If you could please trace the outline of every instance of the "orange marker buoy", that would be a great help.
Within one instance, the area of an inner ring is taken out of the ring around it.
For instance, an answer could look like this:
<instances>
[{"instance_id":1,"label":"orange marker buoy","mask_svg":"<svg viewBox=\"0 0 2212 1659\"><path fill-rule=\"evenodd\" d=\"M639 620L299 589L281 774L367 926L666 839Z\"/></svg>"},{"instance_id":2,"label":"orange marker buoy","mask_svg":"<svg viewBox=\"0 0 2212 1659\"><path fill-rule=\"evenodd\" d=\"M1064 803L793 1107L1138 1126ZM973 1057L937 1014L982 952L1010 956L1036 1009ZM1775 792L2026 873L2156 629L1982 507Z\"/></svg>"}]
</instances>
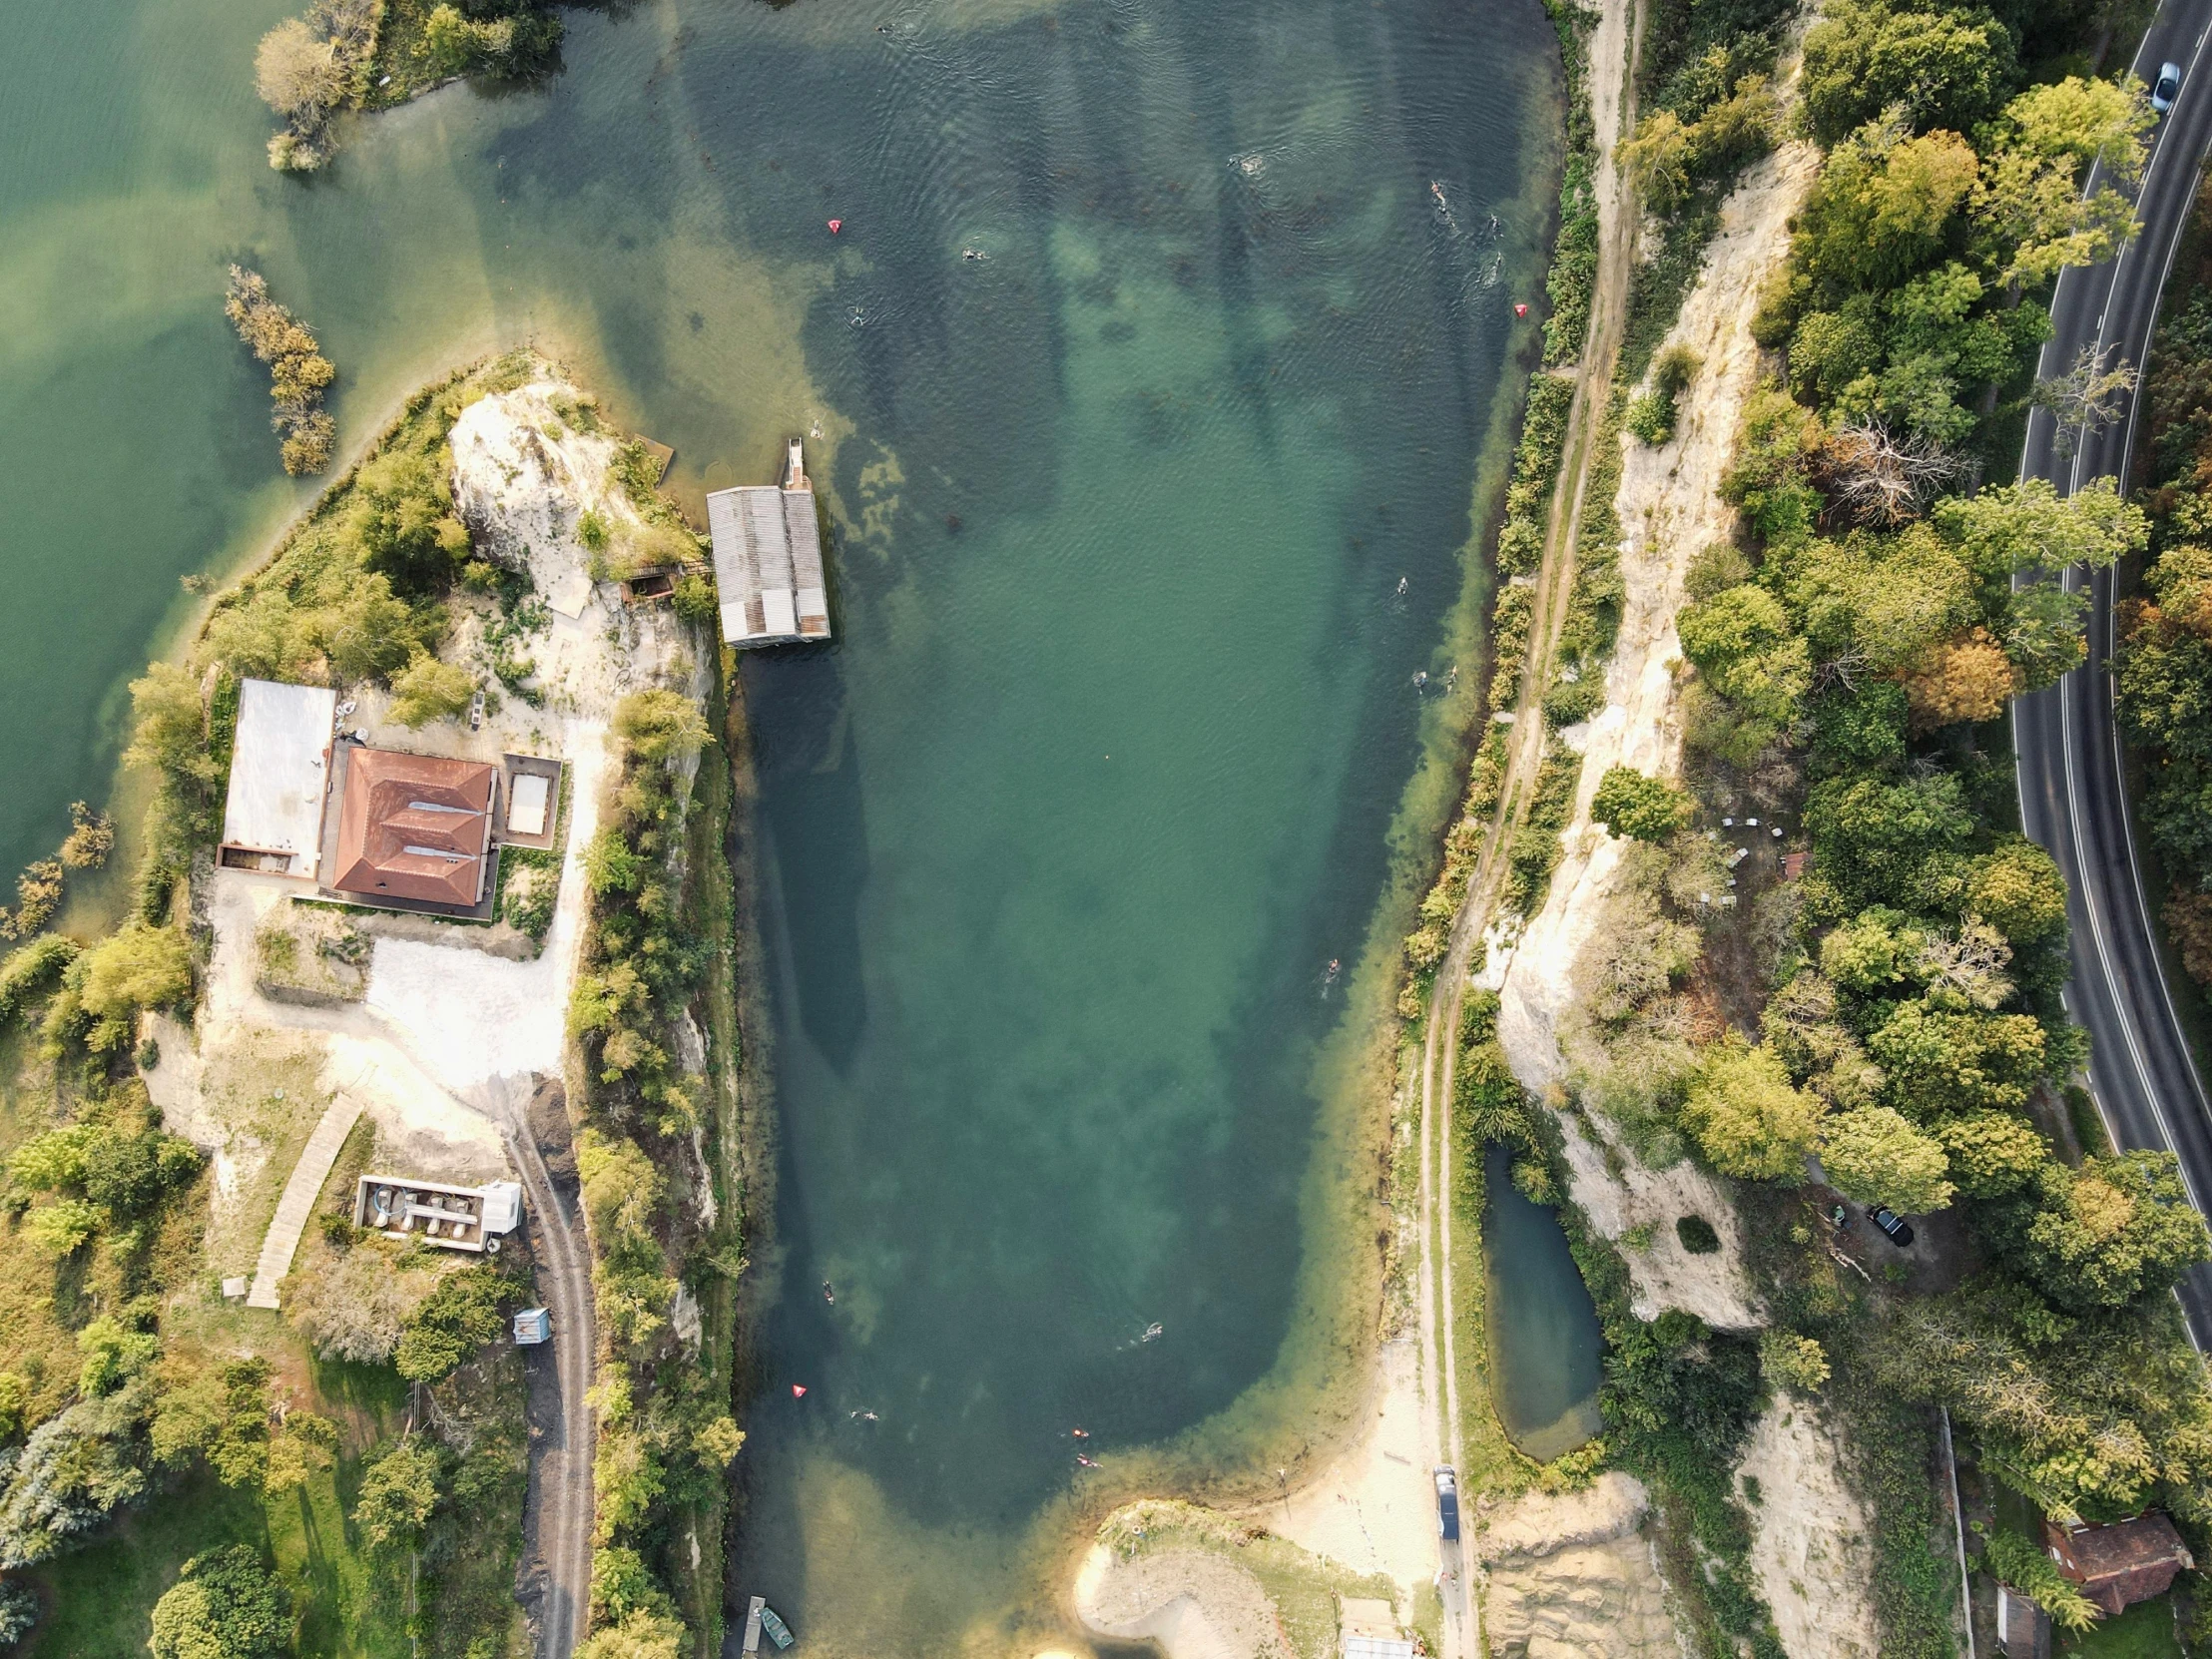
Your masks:
<instances>
[{"instance_id":1,"label":"orange marker buoy","mask_svg":"<svg viewBox=\"0 0 2212 1659\"><path fill-rule=\"evenodd\" d=\"M1514 306L1516 317L1525 317L1528 311L1528 304L1516 302Z\"/></svg>"},{"instance_id":2,"label":"orange marker buoy","mask_svg":"<svg viewBox=\"0 0 2212 1659\"><path fill-rule=\"evenodd\" d=\"M804 1397L808 1390L804 1385L794 1383L792 1386L792 1391L795 1399Z\"/></svg>"},{"instance_id":3,"label":"orange marker buoy","mask_svg":"<svg viewBox=\"0 0 2212 1659\"><path fill-rule=\"evenodd\" d=\"M833 236L840 232L842 221L834 218L828 221L828 228Z\"/></svg>"}]
</instances>

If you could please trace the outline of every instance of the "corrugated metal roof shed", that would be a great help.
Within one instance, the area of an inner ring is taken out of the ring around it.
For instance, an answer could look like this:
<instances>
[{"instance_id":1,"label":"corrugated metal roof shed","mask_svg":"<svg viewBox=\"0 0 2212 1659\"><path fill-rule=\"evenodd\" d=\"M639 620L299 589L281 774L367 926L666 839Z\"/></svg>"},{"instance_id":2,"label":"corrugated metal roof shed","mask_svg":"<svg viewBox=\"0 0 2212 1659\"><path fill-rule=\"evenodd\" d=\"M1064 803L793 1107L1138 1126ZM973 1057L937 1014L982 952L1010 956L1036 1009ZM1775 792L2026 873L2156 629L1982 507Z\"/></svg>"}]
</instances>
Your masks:
<instances>
[{"instance_id":1,"label":"corrugated metal roof shed","mask_svg":"<svg viewBox=\"0 0 2212 1659\"><path fill-rule=\"evenodd\" d=\"M812 487L804 473L799 440L791 441L786 479L782 486L746 486L709 493L707 501L724 640L740 647L825 640L830 635L820 526Z\"/></svg>"},{"instance_id":2,"label":"corrugated metal roof shed","mask_svg":"<svg viewBox=\"0 0 2212 1659\"><path fill-rule=\"evenodd\" d=\"M242 685L222 843L226 847L287 859L281 873L312 878L316 873L336 698L330 689L248 679Z\"/></svg>"}]
</instances>

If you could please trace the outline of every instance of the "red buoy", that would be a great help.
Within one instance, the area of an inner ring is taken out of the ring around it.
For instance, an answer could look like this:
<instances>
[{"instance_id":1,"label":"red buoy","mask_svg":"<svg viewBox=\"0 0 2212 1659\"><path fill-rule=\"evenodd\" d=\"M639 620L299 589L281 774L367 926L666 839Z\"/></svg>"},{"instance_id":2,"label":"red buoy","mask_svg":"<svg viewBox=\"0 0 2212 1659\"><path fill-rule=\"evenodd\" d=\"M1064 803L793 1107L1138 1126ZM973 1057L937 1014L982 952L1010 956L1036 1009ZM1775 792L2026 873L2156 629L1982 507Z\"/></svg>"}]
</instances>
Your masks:
<instances>
[{"instance_id":1,"label":"red buoy","mask_svg":"<svg viewBox=\"0 0 2212 1659\"><path fill-rule=\"evenodd\" d=\"M1525 317L1528 311L1528 305L1525 303L1515 303L1514 310L1517 317Z\"/></svg>"},{"instance_id":2,"label":"red buoy","mask_svg":"<svg viewBox=\"0 0 2212 1659\"><path fill-rule=\"evenodd\" d=\"M832 235L838 234L841 229L842 220L834 218L828 221L828 228Z\"/></svg>"},{"instance_id":3,"label":"red buoy","mask_svg":"<svg viewBox=\"0 0 2212 1659\"><path fill-rule=\"evenodd\" d=\"M792 1391L795 1399L804 1397L808 1390L804 1385L796 1384L792 1384Z\"/></svg>"}]
</instances>

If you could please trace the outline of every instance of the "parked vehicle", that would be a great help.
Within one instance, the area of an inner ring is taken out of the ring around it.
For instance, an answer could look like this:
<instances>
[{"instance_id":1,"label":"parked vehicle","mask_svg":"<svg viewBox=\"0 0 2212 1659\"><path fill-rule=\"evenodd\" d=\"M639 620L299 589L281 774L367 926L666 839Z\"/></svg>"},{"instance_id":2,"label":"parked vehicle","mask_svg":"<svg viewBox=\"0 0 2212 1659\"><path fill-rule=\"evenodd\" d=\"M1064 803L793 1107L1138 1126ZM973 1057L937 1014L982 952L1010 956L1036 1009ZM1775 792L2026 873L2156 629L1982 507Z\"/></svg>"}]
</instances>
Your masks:
<instances>
[{"instance_id":1,"label":"parked vehicle","mask_svg":"<svg viewBox=\"0 0 2212 1659\"><path fill-rule=\"evenodd\" d=\"M1457 1541L1460 1535L1455 1471L1448 1465L1437 1465L1434 1470L1434 1480L1436 1489L1440 1537L1446 1541Z\"/></svg>"},{"instance_id":2,"label":"parked vehicle","mask_svg":"<svg viewBox=\"0 0 2212 1659\"><path fill-rule=\"evenodd\" d=\"M1871 1212L1871 1218L1877 1227L1900 1249L1907 1249L1914 1243L1916 1235L1911 1225L1886 1208L1877 1208Z\"/></svg>"},{"instance_id":3,"label":"parked vehicle","mask_svg":"<svg viewBox=\"0 0 2212 1659\"><path fill-rule=\"evenodd\" d=\"M2150 95L2150 102L2153 110L2161 115L2171 110L2179 92L2182 71L2176 63L2168 62L2162 65Z\"/></svg>"}]
</instances>

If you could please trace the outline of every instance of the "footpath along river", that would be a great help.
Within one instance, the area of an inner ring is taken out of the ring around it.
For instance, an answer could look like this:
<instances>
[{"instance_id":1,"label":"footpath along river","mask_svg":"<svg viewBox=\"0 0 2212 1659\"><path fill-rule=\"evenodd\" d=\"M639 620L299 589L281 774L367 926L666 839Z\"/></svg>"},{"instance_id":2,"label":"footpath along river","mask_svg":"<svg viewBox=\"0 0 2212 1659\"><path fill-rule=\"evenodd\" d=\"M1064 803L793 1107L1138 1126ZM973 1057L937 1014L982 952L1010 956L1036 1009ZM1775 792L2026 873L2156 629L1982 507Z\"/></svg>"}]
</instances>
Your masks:
<instances>
[{"instance_id":1,"label":"footpath along river","mask_svg":"<svg viewBox=\"0 0 2212 1659\"><path fill-rule=\"evenodd\" d=\"M782 435L803 432L837 529L837 646L746 664L759 751L778 1125L776 1239L766 1248L733 1590L766 1592L819 1653L1009 1652L1055 1628L1056 1529L1095 1482L1233 1470L1298 1443L1348 1336L1372 1324L1374 1150L1358 1133L1416 855L1446 811L1480 598L1463 573L1479 466L1499 464L1516 300L1537 286L1557 162L1558 52L1535 0L662 0L569 16L568 70L546 88L489 99L457 88L363 128L328 178L303 186L267 170L252 45L294 0L80 0L0 9L0 544L27 600L0 615L1 859L10 870L58 838L69 799L104 789L126 680L182 610L178 576L231 567L311 494L276 472L263 379L219 313L224 264L257 264L337 361L341 448L444 363L526 337L567 358L627 422L677 447L681 492L770 477Z\"/></svg>"}]
</instances>

